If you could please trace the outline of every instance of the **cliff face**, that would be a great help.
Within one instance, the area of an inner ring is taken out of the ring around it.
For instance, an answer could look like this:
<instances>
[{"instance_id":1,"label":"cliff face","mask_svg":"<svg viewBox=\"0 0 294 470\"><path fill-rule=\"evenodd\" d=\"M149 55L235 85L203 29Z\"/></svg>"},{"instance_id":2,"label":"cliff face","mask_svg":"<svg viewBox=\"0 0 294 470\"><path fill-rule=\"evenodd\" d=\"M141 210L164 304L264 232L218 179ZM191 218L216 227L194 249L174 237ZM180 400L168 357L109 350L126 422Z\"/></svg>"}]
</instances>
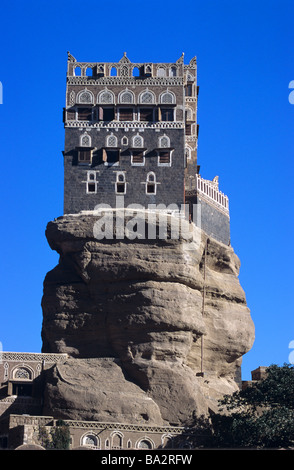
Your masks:
<instances>
[{"instance_id":1,"label":"cliff face","mask_svg":"<svg viewBox=\"0 0 294 470\"><path fill-rule=\"evenodd\" d=\"M115 239L99 239L96 223L100 218L93 214L82 214L62 217L48 224L46 234L50 246L60 254L59 264L45 277L42 303L43 313L43 352L68 352L69 360L55 367L48 375L45 396L44 412L61 418L158 424L188 424L194 417L216 407L216 400L224 393L230 393L238 388L235 379L243 356L251 348L254 338L254 328L238 278L240 263L232 248L210 239L205 253L207 236L192 224L184 227L190 235L171 238L175 217L168 217L166 240L158 235L159 221L153 221L152 230L157 230L157 235L149 239L142 236L147 233L147 211L141 215L145 221L141 226L141 237L133 239L131 235L123 239L118 236L118 230L114 223ZM124 214L124 226L130 228L131 216L126 210ZM118 215L109 210L107 217L112 220ZM204 374L200 375L201 363Z\"/></svg>"}]
</instances>

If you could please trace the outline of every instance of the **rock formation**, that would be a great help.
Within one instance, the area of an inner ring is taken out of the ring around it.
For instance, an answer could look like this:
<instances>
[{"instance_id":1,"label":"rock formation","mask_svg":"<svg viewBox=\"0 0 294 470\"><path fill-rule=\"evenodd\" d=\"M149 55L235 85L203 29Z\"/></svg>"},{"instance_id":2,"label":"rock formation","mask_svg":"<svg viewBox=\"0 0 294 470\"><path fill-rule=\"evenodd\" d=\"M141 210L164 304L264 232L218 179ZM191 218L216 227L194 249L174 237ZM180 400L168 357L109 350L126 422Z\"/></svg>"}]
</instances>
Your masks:
<instances>
[{"instance_id":1,"label":"rock formation","mask_svg":"<svg viewBox=\"0 0 294 470\"><path fill-rule=\"evenodd\" d=\"M97 231L101 218L95 212L63 216L48 224L46 234L49 246L60 254L59 264L45 277L42 303L43 313L43 352L68 353L68 360L49 371L46 383L44 413L60 418L135 423L187 425L196 416L215 408L217 400L223 393L230 393L238 388L236 380L243 355L251 348L254 338L254 328L244 294L238 279L240 263L232 248L211 239L207 241L207 235L192 224L183 221L180 236L173 237L173 228L179 219L174 216L167 216L166 237L160 237L158 217L147 224L148 210L141 213L143 223L132 223L133 214L125 210L122 215L126 235L123 239L118 231L118 213L109 209L105 225L113 229L113 237L101 237ZM157 233L151 239L147 237L147 230L153 233ZM136 227L137 237L129 229Z\"/></svg>"}]
</instances>

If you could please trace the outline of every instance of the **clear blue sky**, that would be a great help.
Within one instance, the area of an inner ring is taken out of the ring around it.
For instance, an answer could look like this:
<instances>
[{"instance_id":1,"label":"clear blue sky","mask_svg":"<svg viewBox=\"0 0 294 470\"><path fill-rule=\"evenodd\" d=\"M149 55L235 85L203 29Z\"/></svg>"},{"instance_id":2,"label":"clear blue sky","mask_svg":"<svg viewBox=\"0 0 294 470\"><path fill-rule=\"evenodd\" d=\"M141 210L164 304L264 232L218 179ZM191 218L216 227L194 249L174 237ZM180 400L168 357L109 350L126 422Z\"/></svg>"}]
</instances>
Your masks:
<instances>
[{"instance_id":1,"label":"clear blue sky","mask_svg":"<svg viewBox=\"0 0 294 470\"><path fill-rule=\"evenodd\" d=\"M44 235L47 222L61 215L63 210L63 167L62 156L64 133L61 111L65 103L65 85L67 54L68 49L80 61L119 61L125 51L132 62L175 62L184 51L186 63L196 55L198 64L199 104L199 159L202 177L210 179L219 174L221 190L230 197L232 245L241 261L240 278L256 329L256 338L252 350L243 358L243 380L250 379L250 371L261 365L288 363L290 341L294 339L293 290L293 210L294 192L293 177L294 107L288 100L290 80L294 80L294 0L264 1L210 0L176 1L90 0L83 2L75 0L28 1L4 0L1 4L0 80L3 85L3 102L0 106L1 158L1 274L0 341L6 351L41 351L41 301L44 276L58 261L58 255L50 250Z\"/></svg>"}]
</instances>

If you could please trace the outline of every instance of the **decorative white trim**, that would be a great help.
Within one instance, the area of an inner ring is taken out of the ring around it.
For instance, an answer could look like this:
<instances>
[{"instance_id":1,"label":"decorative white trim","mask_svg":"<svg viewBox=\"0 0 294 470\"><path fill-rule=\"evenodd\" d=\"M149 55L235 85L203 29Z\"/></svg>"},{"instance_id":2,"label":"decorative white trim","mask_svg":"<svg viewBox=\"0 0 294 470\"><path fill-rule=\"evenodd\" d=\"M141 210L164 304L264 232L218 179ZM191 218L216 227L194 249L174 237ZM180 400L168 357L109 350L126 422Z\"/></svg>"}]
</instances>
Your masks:
<instances>
[{"instance_id":1,"label":"decorative white trim","mask_svg":"<svg viewBox=\"0 0 294 470\"><path fill-rule=\"evenodd\" d=\"M94 97L93 93L86 88L83 90L82 90L77 94L76 99L77 104L93 104L94 102ZM89 98L86 98L87 97Z\"/></svg>"},{"instance_id":2,"label":"decorative white trim","mask_svg":"<svg viewBox=\"0 0 294 470\"><path fill-rule=\"evenodd\" d=\"M115 97L114 93L106 88L105 89L100 91L97 96L97 104L107 104L105 105L111 104L115 104ZM109 98L106 98L107 97Z\"/></svg>"}]
</instances>

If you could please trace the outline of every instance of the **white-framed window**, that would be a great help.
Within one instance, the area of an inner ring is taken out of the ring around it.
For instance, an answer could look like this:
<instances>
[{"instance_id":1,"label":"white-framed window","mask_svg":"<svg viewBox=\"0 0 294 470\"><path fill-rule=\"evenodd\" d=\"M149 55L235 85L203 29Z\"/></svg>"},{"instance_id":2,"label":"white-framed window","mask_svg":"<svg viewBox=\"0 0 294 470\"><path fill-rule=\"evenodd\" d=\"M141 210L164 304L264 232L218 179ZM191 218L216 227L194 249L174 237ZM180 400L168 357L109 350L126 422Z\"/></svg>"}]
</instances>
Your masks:
<instances>
[{"instance_id":1,"label":"white-framed window","mask_svg":"<svg viewBox=\"0 0 294 470\"><path fill-rule=\"evenodd\" d=\"M134 95L132 91L128 90L123 90L119 95L119 103L126 104L130 104L134 103Z\"/></svg>"},{"instance_id":2,"label":"white-framed window","mask_svg":"<svg viewBox=\"0 0 294 470\"><path fill-rule=\"evenodd\" d=\"M114 104L114 94L109 90L102 90L98 95L97 99L99 104Z\"/></svg>"},{"instance_id":3,"label":"white-framed window","mask_svg":"<svg viewBox=\"0 0 294 470\"><path fill-rule=\"evenodd\" d=\"M159 147L162 148L169 148L170 146L170 138L168 136L164 135L160 137L159 138Z\"/></svg>"},{"instance_id":4,"label":"white-framed window","mask_svg":"<svg viewBox=\"0 0 294 470\"><path fill-rule=\"evenodd\" d=\"M99 438L96 434L92 433L87 433L89 434L84 435L81 440L81 445L84 446L98 448L100 447L100 442Z\"/></svg>"},{"instance_id":5,"label":"white-framed window","mask_svg":"<svg viewBox=\"0 0 294 470\"><path fill-rule=\"evenodd\" d=\"M116 136L111 133L108 137L107 135L106 142L106 146L108 147L117 148L118 146L118 140Z\"/></svg>"},{"instance_id":6,"label":"white-framed window","mask_svg":"<svg viewBox=\"0 0 294 470\"><path fill-rule=\"evenodd\" d=\"M116 177L115 190L116 194L126 194L126 185L127 187L126 181L125 172L116 172Z\"/></svg>"},{"instance_id":7,"label":"white-framed window","mask_svg":"<svg viewBox=\"0 0 294 470\"><path fill-rule=\"evenodd\" d=\"M91 136L89 135L85 132L85 133L80 136L80 146L83 147L91 147Z\"/></svg>"},{"instance_id":8,"label":"white-framed window","mask_svg":"<svg viewBox=\"0 0 294 470\"><path fill-rule=\"evenodd\" d=\"M145 164L145 153L143 150L137 149L139 150L133 149L131 151L131 162L132 166L144 166Z\"/></svg>"},{"instance_id":9,"label":"white-framed window","mask_svg":"<svg viewBox=\"0 0 294 470\"><path fill-rule=\"evenodd\" d=\"M78 150L78 163L87 165L91 164L92 160L92 149L90 148L85 147L85 148L80 147Z\"/></svg>"},{"instance_id":10,"label":"white-framed window","mask_svg":"<svg viewBox=\"0 0 294 470\"><path fill-rule=\"evenodd\" d=\"M156 176L154 172L149 172L147 175L145 185L145 193L148 195L156 195L157 189L157 185L160 183L157 183L156 178Z\"/></svg>"},{"instance_id":11,"label":"white-framed window","mask_svg":"<svg viewBox=\"0 0 294 470\"><path fill-rule=\"evenodd\" d=\"M172 150L166 149L159 149L157 150L158 160L158 166L171 166L172 164Z\"/></svg>"},{"instance_id":12,"label":"white-framed window","mask_svg":"<svg viewBox=\"0 0 294 470\"><path fill-rule=\"evenodd\" d=\"M174 104L176 103L176 99L174 93L173 93L169 91L164 91L160 96L160 103L163 104Z\"/></svg>"},{"instance_id":13,"label":"white-framed window","mask_svg":"<svg viewBox=\"0 0 294 470\"><path fill-rule=\"evenodd\" d=\"M128 139L125 135L121 140L121 145L126 146L128 145Z\"/></svg>"},{"instance_id":14,"label":"white-framed window","mask_svg":"<svg viewBox=\"0 0 294 470\"><path fill-rule=\"evenodd\" d=\"M86 89L85 90L81 90L77 95L77 103L80 104L93 104L94 102L94 98L93 93Z\"/></svg>"},{"instance_id":15,"label":"white-framed window","mask_svg":"<svg viewBox=\"0 0 294 470\"><path fill-rule=\"evenodd\" d=\"M144 141L143 137L138 134L136 135L132 138L132 146L136 148L142 148L144 145Z\"/></svg>"},{"instance_id":16,"label":"white-framed window","mask_svg":"<svg viewBox=\"0 0 294 470\"><path fill-rule=\"evenodd\" d=\"M146 91L141 92L139 96L139 103L142 104L155 104L155 102L156 102L154 93L149 90L144 90Z\"/></svg>"},{"instance_id":17,"label":"white-framed window","mask_svg":"<svg viewBox=\"0 0 294 470\"><path fill-rule=\"evenodd\" d=\"M97 193L98 179L97 181L98 172L96 171L87 171L86 194L95 194Z\"/></svg>"}]
</instances>

